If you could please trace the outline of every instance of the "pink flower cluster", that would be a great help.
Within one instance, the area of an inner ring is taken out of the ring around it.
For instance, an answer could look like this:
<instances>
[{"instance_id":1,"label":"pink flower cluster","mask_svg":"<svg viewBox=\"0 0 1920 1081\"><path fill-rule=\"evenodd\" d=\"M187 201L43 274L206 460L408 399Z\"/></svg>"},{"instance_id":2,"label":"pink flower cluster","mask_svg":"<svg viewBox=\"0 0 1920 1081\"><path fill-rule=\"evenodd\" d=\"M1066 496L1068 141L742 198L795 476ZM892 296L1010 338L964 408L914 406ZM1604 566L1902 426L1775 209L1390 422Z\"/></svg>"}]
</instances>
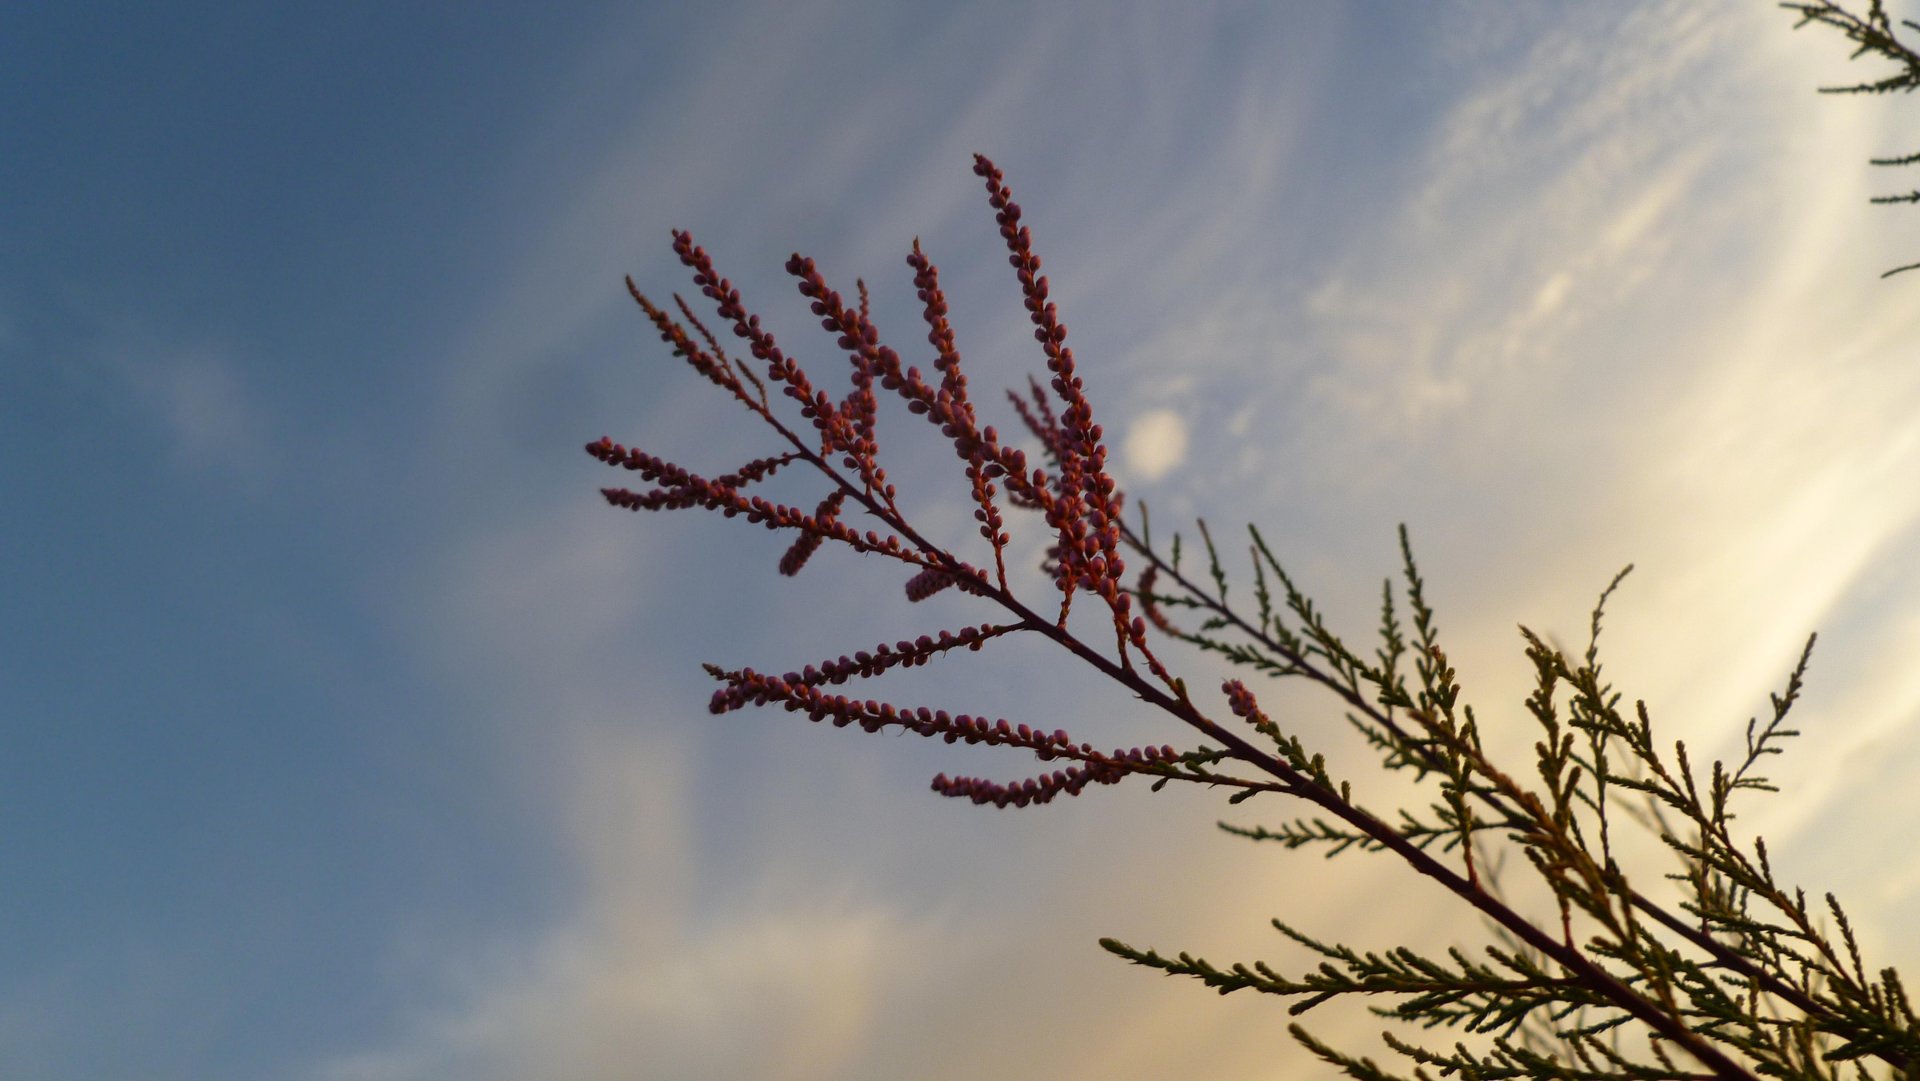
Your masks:
<instances>
[{"instance_id":1,"label":"pink flower cluster","mask_svg":"<svg viewBox=\"0 0 1920 1081\"><path fill-rule=\"evenodd\" d=\"M1222 689L1228 698L1229 706L1234 714L1249 722L1257 731L1274 739L1280 739L1279 729L1261 709L1251 691L1238 679L1230 679L1223 684Z\"/></svg>"},{"instance_id":2,"label":"pink flower cluster","mask_svg":"<svg viewBox=\"0 0 1920 1081\"><path fill-rule=\"evenodd\" d=\"M824 541L826 535L819 530L803 529L800 536L789 548L779 563L779 572L785 576L795 576ZM820 503L814 513L814 520L819 523L834 523L846 495L842 490L835 490Z\"/></svg>"},{"instance_id":3,"label":"pink flower cluster","mask_svg":"<svg viewBox=\"0 0 1920 1081\"><path fill-rule=\"evenodd\" d=\"M922 635L914 640L900 640L892 646L882 642L870 651L863 650L777 677L769 677L747 669L736 672L715 671L716 676L730 685L715 693L710 712L721 713L740 708L751 700L755 705L782 699L789 687L815 687L841 684L852 678L870 678L894 667L915 667L948 650L962 647L976 652L989 640L1024 628L1018 624L983 624L954 632L942 630L936 636Z\"/></svg>"},{"instance_id":4,"label":"pink flower cluster","mask_svg":"<svg viewBox=\"0 0 1920 1081\"><path fill-rule=\"evenodd\" d=\"M1036 381L1031 404L1016 398L1015 406L1055 470L1030 467L1025 451L1004 444L994 426L980 424L961 363L937 269L915 241L907 257L933 353L934 382L880 340L863 282L855 305L829 286L814 261L795 253L785 265L812 311L849 359L851 387L841 398L823 391L747 309L739 291L685 231L673 232L673 249L721 320L764 367L765 380L731 358L680 297L674 299L683 322L627 284L664 341L703 377L720 386L785 440L790 450L753 459L729 474L707 477L606 437L586 445L586 452L610 466L636 472L652 489L602 488L608 503L635 511L702 508L797 535L778 562L781 574L794 575L827 541L897 560L913 570L904 588L914 602L951 588L1000 604L1019 619L887 644L781 675L708 667L722 685L709 704L713 713L776 703L814 719L875 731L891 726L944 740L1021 748L1041 759L1069 758L1074 766L1015 783L939 776L935 790L998 806L1025 806L1143 771L1188 780L1215 779L1168 747L1104 752L1023 725L845 696L827 689L855 678L872 678L896 667L914 667L954 648L974 649L1016 630L1038 631L1088 656L1093 651L1070 636L1067 620L1075 592L1099 595L1111 612L1120 669L1131 674L1130 654L1141 656L1169 690L1178 686L1147 647L1147 621L1131 615L1132 593L1123 586L1121 495L1106 467L1107 453L1027 226L992 161L975 157L1047 365L1059 412ZM879 458L878 391L894 393L942 434L964 465L978 532L993 552L992 570L979 568L921 535L906 519ZM999 500L1040 513L1055 535L1047 565L1061 594L1056 619L1039 616L1012 596L1003 559L1011 539ZM797 462L828 481L828 492L811 511L746 492ZM779 387L813 429L806 439L787 426L768 399L768 388ZM879 520L880 530L856 531L842 519L851 510Z\"/></svg>"},{"instance_id":5,"label":"pink flower cluster","mask_svg":"<svg viewBox=\"0 0 1920 1081\"><path fill-rule=\"evenodd\" d=\"M982 778L966 776L949 777L944 773L936 775L931 784L932 790L947 797L969 799L976 804L991 804L999 808L1045 804L1060 794L1077 795L1088 783L1113 784L1134 773L1147 772L1171 775L1170 767L1181 758L1171 746L1135 748L1106 755L1095 754L1089 745L1082 744L1078 756L1082 764L1014 782L997 782Z\"/></svg>"},{"instance_id":6,"label":"pink flower cluster","mask_svg":"<svg viewBox=\"0 0 1920 1081\"><path fill-rule=\"evenodd\" d=\"M1117 486L1105 468L1107 455L1101 426L1096 424L1070 349L1065 345L1067 330L1050 298L1049 280L1039 273L1042 260L1031 249L1031 230L1020 223L1022 212L1005 185L1003 173L985 157L976 155L975 173L985 178L990 200L1020 282L1035 337L1045 352L1053 389L1066 405L1049 442L1062 473L1053 501L1041 507L1058 533L1055 566L1060 589L1069 598L1076 587L1084 586L1101 596L1115 612L1116 620L1125 618L1128 598L1120 586L1125 564L1118 552L1121 542L1121 501Z\"/></svg>"},{"instance_id":7,"label":"pink flower cluster","mask_svg":"<svg viewBox=\"0 0 1920 1081\"><path fill-rule=\"evenodd\" d=\"M936 775L931 784L932 790L944 796L969 799L976 804L990 804L999 808L1045 804L1063 792L1070 796L1077 795L1089 783L1113 784L1124 778L1126 771L1098 765L1072 767L1011 783L1002 783L975 777L948 777L943 773Z\"/></svg>"},{"instance_id":8,"label":"pink flower cluster","mask_svg":"<svg viewBox=\"0 0 1920 1081\"><path fill-rule=\"evenodd\" d=\"M705 296L714 301L720 317L731 322L734 333L748 342L751 354L768 365L769 376L776 383L785 384L785 394L801 403L801 413L825 434L838 425L836 410L825 393L814 390L802 368L783 353L770 333L761 329L759 317L746 312L740 292L716 272L707 251L693 243L690 233L675 230L673 247L683 264L694 270L693 280Z\"/></svg>"},{"instance_id":9,"label":"pink flower cluster","mask_svg":"<svg viewBox=\"0 0 1920 1081\"><path fill-rule=\"evenodd\" d=\"M629 449L605 437L586 446L588 453L608 464L639 471L646 479L663 482L663 486L643 493L617 488L600 489L608 504L632 510L680 509L698 506L719 511L725 517L744 516L749 522L773 529L792 528L825 540L836 540L864 553L871 550L908 559L898 536L883 537L871 530L862 535L830 515L809 514L796 507L775 503L762 497L742 495L731 481L750 471L740 471L723 480L710 480L635 449ZM837 500L822 503L822 510L837 510Z\"/></svg>"}]
</instances>

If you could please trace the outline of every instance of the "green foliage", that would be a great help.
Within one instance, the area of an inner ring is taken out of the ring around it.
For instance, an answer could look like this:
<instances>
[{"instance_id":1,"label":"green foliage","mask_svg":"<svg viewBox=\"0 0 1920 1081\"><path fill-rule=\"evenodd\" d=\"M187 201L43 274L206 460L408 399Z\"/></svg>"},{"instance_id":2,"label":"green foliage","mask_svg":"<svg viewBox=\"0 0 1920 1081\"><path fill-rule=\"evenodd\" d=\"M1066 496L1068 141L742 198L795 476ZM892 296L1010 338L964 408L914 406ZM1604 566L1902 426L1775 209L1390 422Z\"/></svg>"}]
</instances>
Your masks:
<instances>
[{"instance_id":1,"label":"green foliage","mask_svg":"<svg viewBox=\"0 0 1920 1081\"><path fill-rule=\"evenodd\" d=\"M1742 757L1698 768L1684 742L1661 743L1645 702L1628 709L1605 677L1599 642L1606 605L1628 573L1623 571L1600 593L1584 653L1572 658L1523 627L1521 633L1536 685L1524 704L1538 734L1529 770L1514 770L1492 758L1443 648L1437 619L1403 528L1401 584L1384 586L1377 645L1367 658L1342 641L1252 530L1253 610L1242 614L1227 598L1229 576L1209 536L1207 577L1189 578L1139 538L1136 551L1151 564L1156 588L1141 594L1150 611L1186 610L1205 614L1199 629L1177 637L1271 679L1309 680L1334 693L1385 769L1406 774L1431 795L1423 811L1401 807L1390 834L1373 821L1319 814L1269 827L1221 823L1236 836L1339 855L1350 851L1437 850L1459 864L1449 888L1490 917L1495 936L1477 956L1457 948L1438 958L1402 947L1378 953L1325 943L1276 920L1280 932L1324 958L1315 970L1289 977L1262 962L1221 965L1183 952L1173 958L1104 938L1103 947L1133 963L1198 980L1223 994L1245 989L1292 998L1295 1015L1342 996L1364 996L1380 1016L1462 1035L1452 1046L1424 1045L1390 1033L1387 1042L1415 1065L1406 1076L1339 1052L1296 1027L1301 1042L1355 1078L1426 1076L1618 1078L1735 1077L1909 1076L1920 1055L1920 1033L1898 976L1889 968L1870 976L1842 907L1830 896L1823 911L1776 880L1762 839L1743 840L1731 829L1742 794L1776 791L1759 767L1799 733L1785 722L1801 691L1813 644L1810 638L1766 718L1749 720ZM1558 902L1545 947L1515 926L1498 877L1477 868L1516 852ZM1650 829L1679 859L1679 871L1654 876L1622 867L1613 854L1620 826Z\"/></svg>"},{"instance_id":2,"label":"green foliage","mask_svg":"<svg viewBox=\"0 0 1920 1081\"><path fill-rule=\"evenodd\" d=\"M1796 0L1779 5L1802 16L1795 28L1818 24L1837 30L1855 44L1853 58L1870 55L1895 63L1899 70L1861 83L1820 88L1823 93L1876 95L1920 90L1920 51L1899 37L1899 27L1920 35L1920 22L1901 20L1897 28L1881 0L1870 0L1865 14L1858 14L1831 0ZM1887 167L1920 165L1920 152L1870 159L1873 165ZM1872 197L1873 204L1920 203L1920 188L1910 192ZM1883 273L1882 278L1920 267L1920 262L1899 266Z\"/></svg>"}]
</instances>

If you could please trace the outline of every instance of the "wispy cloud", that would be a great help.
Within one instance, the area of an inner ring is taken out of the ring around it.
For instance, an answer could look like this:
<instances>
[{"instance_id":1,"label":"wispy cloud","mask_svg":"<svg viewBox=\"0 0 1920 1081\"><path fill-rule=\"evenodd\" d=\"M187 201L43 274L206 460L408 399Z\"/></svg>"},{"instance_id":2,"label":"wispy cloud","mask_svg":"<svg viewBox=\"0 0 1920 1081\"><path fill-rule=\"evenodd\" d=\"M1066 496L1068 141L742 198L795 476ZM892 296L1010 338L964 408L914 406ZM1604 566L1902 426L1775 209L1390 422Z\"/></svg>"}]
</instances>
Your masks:
<instances>
[{"instance_id":1,"label":"wispy cloud","mask_svg":"<svg viewBox=\"0 0 1920 1081\"><path fill-rule=\"evenodd\" d=\"M241 365L225 351L207 346L160 353L122 353L109 360L142 411L159 430L173 464L188 470L212 470L248 478L261 476L268 463L266 439L268 424L264 408L249 387Z\"/></svg>"},{"instance_id":2,"label":"wispy cloud","mask_svg":"<svg viewBox=\"0 0 1920 1081\"><path fill-rule=\"evenodd\" d=\"M938 929L905 924L886 906L835 893L813 878L769 878L750 897L697 901L687 888L699 874L697 854L686 848L688 792L652 734L600 732L580 740L573 760L569 838L587 880L582 902L564 921L520 939L441 961L460 975L441 990L441 999L390 1048L351 1053L317 1067L313 1075L325 1081L411 1081L551 1076L612 1081L637 1076L727 1076L805 1079L835 1079L874 1037L873 1017L904 974L894 959L923 952Z\"/></svg>"}]
</instances>

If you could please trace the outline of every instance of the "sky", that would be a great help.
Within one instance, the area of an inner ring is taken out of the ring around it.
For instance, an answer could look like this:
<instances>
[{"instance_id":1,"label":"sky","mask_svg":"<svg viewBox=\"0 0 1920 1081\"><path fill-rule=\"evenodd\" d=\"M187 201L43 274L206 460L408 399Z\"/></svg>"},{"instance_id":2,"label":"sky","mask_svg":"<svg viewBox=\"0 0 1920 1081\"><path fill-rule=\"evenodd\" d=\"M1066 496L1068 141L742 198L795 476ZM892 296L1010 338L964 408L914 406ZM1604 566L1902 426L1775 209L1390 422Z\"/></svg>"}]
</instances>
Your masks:
<instances>
[{"instance_id":1,"label":"sky","mask_svg":"<svg viewBox=\"0 0 1920 1081\"><path fill-rule=\"evenodd\" d=\"M1218 996L1108 957L1099 936L1226 961L1291 958L1269 919L1361 947L1484 941L1485 930L1391 862L1255 848L1213 824L1283 820L1293 809L1127 785L1020 811L981 809L927 791L936 771L1020 776L1018 759L813 725L778 711L709 716L703 662L777 670L987 616L956 601L909 609L890 568L831 551L791 581L774 572L785 541L737 521L614 512L582 444L605 435L713 473L772 449L744 414L669 356L627 297L623 275L660 299L687 287L668 230L688 228L823 384L835 357L780 268L801 250L843 291L862 277L894 345L925 365L906 253L916 236L941 267L964 360L982 398L1041 369L970 155L994 157L1026 212L1123 485L1165 533L1204 515L1223 538L1251 521L1339 626L1363 639L1408 525L1453 658L1489 734L1525 753L1528 676L1516 624L1579 643L1597 593L1629 562L1605 637L1615 684L1700 755L1730 756L1813 630L1821 634L1792 752L1769 765L1785 792L1750 809L1785 878L1843 898L1874 962L1920 964L1916 773L1920 768L1920 280L1877 276L1920 255L1920 213L1866 202L1911 181L1866 161L1915 149L1913 104L1816 95L1876 70L1768 3L1498 4L889 5L793 3L459 5L10 5L0 17L0 1072L10 1079L488 1080L1311 1077L1275 999ZM899 699L1029 721L1105 745L1182 740L1116 689L1023 641L888 679ZM899 415L881 438L915 522L964 544L969 508L949 452ZM1357 764L1330 703L1284 697L1283 725ZM1311 1015L1328 1038L1365 1040L1379 1022L1332 1006ZM1174 652L1191 685L1218 684L1218 663Z\"/></svg>"}]
</instances>

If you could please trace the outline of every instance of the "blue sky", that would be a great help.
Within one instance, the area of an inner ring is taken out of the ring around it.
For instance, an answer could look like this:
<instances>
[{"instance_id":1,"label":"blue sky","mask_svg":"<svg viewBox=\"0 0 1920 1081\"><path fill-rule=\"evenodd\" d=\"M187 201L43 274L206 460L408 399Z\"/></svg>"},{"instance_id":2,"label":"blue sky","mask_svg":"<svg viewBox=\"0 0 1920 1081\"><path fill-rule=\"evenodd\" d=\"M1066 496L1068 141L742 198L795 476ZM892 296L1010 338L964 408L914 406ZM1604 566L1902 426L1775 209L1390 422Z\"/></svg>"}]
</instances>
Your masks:
<instances>
[{"instance_id":1,"label":"blue sky","mask_svg":"<svg viewBox=\"0 0 1920 1081\"><path fill-rule=\"evenodd\" d=\"M1257 522L1338 620L1364 634L1402 521L1410 525L1471 699L1521 741L1518 622L1572 639L1613 571L1637 563L1608 624L1616 677L1675 736L1728 755L1811 629L1822 631L1798 747L1775 771L1789 792L1751 817L1808 887L1838 889L1882 960L1914 964L1920 863L1897 855L1920 821L1906 788L1920 760L1920 376L1915 281L1876 277L1920 250L1920 215L1865 203L1903 183L1865 159L1914 149L1911 103L1818 98L1812 87L1859 76L1841 46L1764 3L1508 6L1460 1L1414 7L904 5L20 6L0 14L0 602L0 1074L29 1079L864 1078L1297 1076L1280 1009L1127 970L1093 945L1100 934L1227 959L1280 956L1270 916L1366 946L1475 939L1478 929L1391 866L1253 850L1213 830L1217 800L1117 789L1023 813L981 811L925 792L934 771L996 767L950 749L813 728L783 714L707 716L702 660L783 668L931 628L872 564L830 552L797 581L774 575L781 539L719 520L631 517L602 507L582 442L607 434L701 469L725 469L767 446L734 409L668 357L624 294L623 274L657 297L684 288L667 230L688 227L822 380L832 356L779 268L803 250L842 288L861 275L903 351L919 345L906 249L917 235L941 267L974 386L1014 385L1039 366L969 155L993 155L1027 212L1126 486L1163 521ZM1052 658L1009 650L910 674L899 694L1124 741L1175 737ZM902 424L885 433L919 520L964 537L968 511L938 448ZM1289 723L1337 742L1339 719L1302 701ZM1327 1035L1369 1032L1370 1019L1327 1017Z\"/></svg>"}]
</instances>

